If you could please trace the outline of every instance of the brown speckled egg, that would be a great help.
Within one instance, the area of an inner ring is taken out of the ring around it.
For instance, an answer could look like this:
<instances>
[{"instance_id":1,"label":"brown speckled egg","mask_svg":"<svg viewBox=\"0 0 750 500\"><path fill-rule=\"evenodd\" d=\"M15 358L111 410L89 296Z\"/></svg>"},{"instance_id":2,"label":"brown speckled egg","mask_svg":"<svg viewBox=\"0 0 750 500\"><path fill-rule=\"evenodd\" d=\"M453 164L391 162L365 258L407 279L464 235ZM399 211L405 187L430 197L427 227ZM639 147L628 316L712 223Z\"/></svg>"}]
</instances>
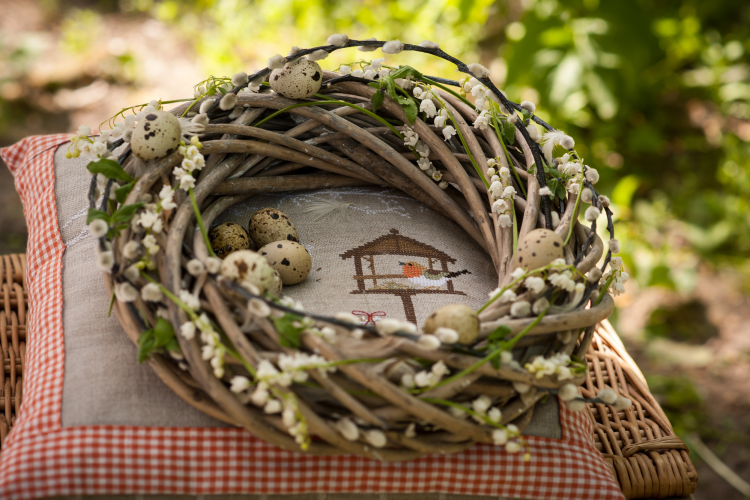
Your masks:
<instances>
[{"instance_id":1,"label":"brown speckled egg","mask_svg":"<svg viewBox=\"0 0 750 500\"><path fill-rule=\"evenodd\" d=\"M283 285L293 285L301 282L307 277L312 267L311 256L304 246L299 243L292 241L276 241L266 245L259 249L259 253L267 259L270 264L280 275Z\"/></svg>"},{"instance_id":2,"label":"brown speckled egg","mask_svg":"<svg viewBox=\"0 0 750 500\"><path fill-rule=\"evenodd\" d=\"M532 271L549 264L554 260L560 258L564 258L564 242L561 237L553 231L546 229L536 229L531 231L518 242L517 252L513 260L513 269L521 267L528 271Z\"/></svg>"},{"instance_id":3,"label":"brown speckled egg","mask_svg":"<svg viewBox=\"0 0 750 500\"><path fill-rule=\"evenodd\" d=\"M279 241L288 241L299 242L299 236L296 228L287 215L277 209L271 208L264 208L254 213L250 220L248 233L258 248L262 247L272 242Z\"/></svg>"},{"instance_id":4,"label":"brown speckled egg","mask_svg":"<svg viewBox=\"0 0 750 500\"><path fill-rule=\"evenodd\" d=\"M130 143L133 153L142 160L150 160L167 156L178 148L182 133L179 121L172 113L159 110L147 113L134 129Z\"/></svg>"},{"instance_id":5,"label":"brown speckled egg","mask_svg":"<svg viewBox=\"0 0 750 500\"><path fill-rule=\"evenodd\" d=\"M233 252L240 250L246 250L250 248L250 241L246 231L239 224L229 222L213 227L209 233L209 241L216 256L222 259Z\"/></svg>"},{"instance_id":6,"label":"brown speckled egg","mask_svg":"<svg viewBox=\"0 0 750 500\"><path fill-rule=\"evenodd\" d=\"M304 57L286 64L283 68L275 69L269 77L269 82L272 89L276 92L286 97L293 99L300 99L310 97L319 91L321 87L323 73L319 64Z\"/></svg>"},{"instance_id":7,"label":"brown speckled egg","mask_svg":"<svg viewBox=\"0 0 750 500\"><path fill-rule=\"evenodd\" d=\"M464 344L469 344L475 341L479 332L479 321L477 315L473 309L467 305L463 304L448 304L437 309L430 314L426 320L423 329L424 333L434 333L440 328L447 328L455 330L458 334L458 342Z\"/></svg>"},{"instance_id":8,"label":"brown speckled egg","mask_svg":"<svg viewBox=\"0 0 750 500\"><path fill-rule=\"evenodd\" d=\"M221 275L238 283L253 292L251 285L256 288L258 293L263 294L267 292L273 285L274 279L274 274L273 270L266 259L258 253L251 250L239 250L227 256L223 261L221 267Z\"/></svg>"}]
</instances>

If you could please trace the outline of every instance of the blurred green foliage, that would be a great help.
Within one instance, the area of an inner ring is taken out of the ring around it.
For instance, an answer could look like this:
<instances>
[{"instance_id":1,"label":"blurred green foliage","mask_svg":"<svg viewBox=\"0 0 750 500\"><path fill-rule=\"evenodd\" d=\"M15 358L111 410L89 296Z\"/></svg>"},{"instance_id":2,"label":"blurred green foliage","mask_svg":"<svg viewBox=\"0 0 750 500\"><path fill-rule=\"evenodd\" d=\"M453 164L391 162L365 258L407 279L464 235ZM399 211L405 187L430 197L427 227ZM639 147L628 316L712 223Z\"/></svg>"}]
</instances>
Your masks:
<instances>
[{"instance_id":1,"label":"blurred green foliage","mask_svg":"<svg viewBox=\"0 0 750 500\"><path fill-rule=\"evenodd\" d=\"M523 29L507 33L514 40L498 53L507 59L508 73L505 87L510 95L539 96L540 114L547 114L552 123L577 138L579 150L602 175L603 191L612 193L626 263L641 285L660 285L680 289L692 288L698 261L732 265L746 273L750 270L744 259L750 249L750 212L747 205L750 192L750 77L750 4L744 1L723 2L638 0L612 1L582 0L541 0L524 2Z\"/></svg>"}]
</instances>

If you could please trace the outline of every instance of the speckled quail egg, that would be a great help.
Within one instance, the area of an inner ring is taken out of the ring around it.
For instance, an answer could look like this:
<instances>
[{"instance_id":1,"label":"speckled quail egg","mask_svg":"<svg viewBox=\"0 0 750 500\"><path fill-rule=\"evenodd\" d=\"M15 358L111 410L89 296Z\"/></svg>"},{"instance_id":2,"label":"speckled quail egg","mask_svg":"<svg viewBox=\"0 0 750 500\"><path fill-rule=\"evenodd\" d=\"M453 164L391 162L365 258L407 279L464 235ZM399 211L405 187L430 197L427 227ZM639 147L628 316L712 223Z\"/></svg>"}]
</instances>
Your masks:
<instances>
[{"instance_id":1,"label":"speckled quail egg","mask_svg":"<svg viewBox=\"0 0 750 500\"><path fill-rule=\"evenodd\" d=\"M476 340L479 332L479 321L477 315L473 309L467 305L463 304L448 304L437 309L428 316L425 322L423 329L424 333L436 333L439 328L446 328L454 330L458 333L458 342L464 344L470 344Z\"/></svg>"},{"instance_id":2,"label":"speckled quail egg","mask_svg":"<svg viewBox=\"0 0 750 500\"><path fill-rule=\"evenodd\" d=\"M209 231L209 241L216 256L222 259L233 252L240 250L246 250L250 248L250 240L244 228L238 224L232 222L228 222L217 225Z\"/></svg>"},{"instance_id":3,"label":"speckled quail egg","mask_svg":"<svg viewBox=\"0 0 750 500\"><path fill-rule=\"evenodd\" d=\"M273 287L274 279L274 274L273 269L265 258L255 251L249 250L239 250L227 256L223 261L221 267L221 275L236 282L253 293L255 291L248 285L251 285L256 288L258 293L263 294Z\"/></svg>"},{"instance_id":4,"label":"speckled quail egg","mask_svg":"<svg viewBox=\"0 0 750 500\"><path fill-rule=\"evenodd\" d=\"M293 285L301 282L307 277L312 267L311 256L305 247L299 243L292 241L275 241L260 248L258 252L267 259L270 264L280 275L283 285Z\"/></svg>"},{"instance_id":5,"label":"speckled quail egg","mask_svg":"<svg viewBox=\"0 0 750 500\"><path fill-rule=\"evenodd\" d=\"M288 241L299 242L299 236L295 226L287 215L277 209L271 208L264 208L254 213L250 220L248 233L258 248L262 247L272 242L279 241Z\"/></svg>"},{"instance_id":6,"label":"speckled quail egg","mask_svg":"<svg viewBox=\"0 0 750 500\"><path fill-rule=\"evenodd\" d=\"M274 273L274 279L273 283L269 288L268 293L276 297L280 297L283 285L281 277L279 273L276 269L273 269Z\"/></svg>"},{"instance_id":7,"label":"speckled quail egg","mask_svg":"<svg viewBox=\"0 0 750 500\"><path fill-rule=\"evenodd\" d=\"M143 160L150 160L167 156L178 148L182 133L179 121L174 115L165 111L157 110L148 113L139 122L133 131L130 144L134 155Z\"/></svg>"},{"instance_id":8,"label":"speckled quail egg","mask_svg":"<svg viewBox=\"0 0 750 500\"><path fill-rule=\"evenodd\" d=\"M554 260L560 258L564 258L564 242L560 236L553 231L546 229L535 229L526 234L518 243L517 251L513 261L513 269L523 267L528 271L534 270L550 264Z\"/></svg>"},{"instance_id":9,"label":"speckled quail egg","mask_svg":"<svg viewBox=\"0 0 750 500\"><path fill-rule=\"evenodd\" d=\"M301 99L310 97L319 91L321 87L323 73L319 64L306 58L302 57L285 65L284 67L274 70L269 77L269 82L272 89L279 94L292 99Z\"/></svg>"}]
</instances>

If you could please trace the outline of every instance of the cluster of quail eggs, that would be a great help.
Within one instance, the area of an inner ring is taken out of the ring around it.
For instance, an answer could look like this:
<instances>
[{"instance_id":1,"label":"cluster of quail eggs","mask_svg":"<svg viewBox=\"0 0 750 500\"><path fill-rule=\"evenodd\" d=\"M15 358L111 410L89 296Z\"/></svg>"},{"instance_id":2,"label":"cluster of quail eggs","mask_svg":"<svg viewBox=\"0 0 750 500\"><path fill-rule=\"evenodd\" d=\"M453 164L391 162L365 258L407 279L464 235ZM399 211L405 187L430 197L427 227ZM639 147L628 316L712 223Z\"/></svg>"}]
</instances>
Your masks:
<instances>
[{"instance_id":1,"label":"cluster of quail eggs","mask_svg":"<svg viewBox=\"0 0 750 500\"><path fill-rule=\"evenodd\" d=\"M217 225L209 231L209 241L216 256L223 259L221 274L247 288L255 288L260 295L266 293L279 297L283 286L295 285L303 281L308 275L312 266L311 256L305 247L299 243L299 234L294 224L286 214L274 208L264 208L252 214L247 231L240 225L232 222L228 222ZM257 250L251 250L251 242Z\"/></svg>"}]
</instances>

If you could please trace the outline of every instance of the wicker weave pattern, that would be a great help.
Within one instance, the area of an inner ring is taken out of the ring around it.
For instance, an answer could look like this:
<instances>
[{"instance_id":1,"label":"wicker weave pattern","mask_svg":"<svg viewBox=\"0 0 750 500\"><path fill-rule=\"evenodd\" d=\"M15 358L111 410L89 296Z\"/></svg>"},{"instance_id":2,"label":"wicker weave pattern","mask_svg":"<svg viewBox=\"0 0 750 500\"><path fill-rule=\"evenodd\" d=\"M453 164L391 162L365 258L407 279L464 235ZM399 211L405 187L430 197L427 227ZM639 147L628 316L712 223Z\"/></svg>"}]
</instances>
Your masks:
<instances>
[{"instance_id":1,"label":"wicker weave pattern","mask_svg":"<svg viewBox=\"0 0 750 500\"><path fill-rule=\"evenodd\" d=\"M25 279L26 265L26 256L14 254L0 256L0 345L2 349L3 368L0 373L0 447L11 428L15 424L22 398L22 375L25 371L26 353L26 318L28 298Z\"/></svg>"},{"instance_id":2,"label":"wicker weave pattern","mask_svg":"<svg viewBox=\"0 0 750 500\"><path fill-rule=\"evenodd\" d=\"M581 388L582 395L588 396L606 387L610 387L623 396L630 397L634 404L630 409L613 414L610 406L598 404L588 404L588 410L596 426L594 439L596 448L601 451L628 499L677 497L687 496L695 492L697 484L697 471L690 460L686 445L674 432L667 417L648 389L644 376L627 352L608 320L599 325L586 357L589 369L586 382Z\"/></svg>"}]
</instances>

